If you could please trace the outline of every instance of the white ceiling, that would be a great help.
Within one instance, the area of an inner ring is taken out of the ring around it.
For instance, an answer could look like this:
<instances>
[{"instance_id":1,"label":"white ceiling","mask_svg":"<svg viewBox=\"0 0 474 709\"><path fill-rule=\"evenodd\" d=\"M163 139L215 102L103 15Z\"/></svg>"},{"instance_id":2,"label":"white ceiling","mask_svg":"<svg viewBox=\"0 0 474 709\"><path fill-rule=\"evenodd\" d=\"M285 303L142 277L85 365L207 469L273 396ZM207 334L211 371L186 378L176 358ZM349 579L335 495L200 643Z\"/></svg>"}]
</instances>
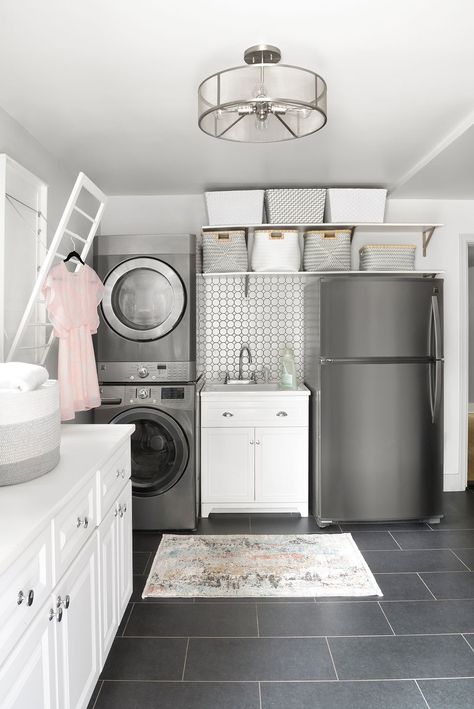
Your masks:
<instances>
[{"instance_id":1,"label":"white ceiling","mask_svg":"<svg viewBox=\"0 0 474 709\"><path fill-rule=\"evenodd\" d=\"M214 187L322 184L394 185L474 110L474 3L470 0L304 0L240 1L206 0L164 2L156 0L3 0L0 4L0 105L60 160L75 171L82 169L111 194L187 193ZM284 62L318 71L328 82L328 125L309 138L277 144L234 144L206 136L197 128L197 86L204 77L220 69L241 64L244 48L263 40L281 47ZM473 180L451 179L466 151L450 162L450 175L433 163L400 187L399 196L442 196L449 188L449 196L472 196ZM474 138L467 140L473 155Z\"/></svg>"}]
</instances>

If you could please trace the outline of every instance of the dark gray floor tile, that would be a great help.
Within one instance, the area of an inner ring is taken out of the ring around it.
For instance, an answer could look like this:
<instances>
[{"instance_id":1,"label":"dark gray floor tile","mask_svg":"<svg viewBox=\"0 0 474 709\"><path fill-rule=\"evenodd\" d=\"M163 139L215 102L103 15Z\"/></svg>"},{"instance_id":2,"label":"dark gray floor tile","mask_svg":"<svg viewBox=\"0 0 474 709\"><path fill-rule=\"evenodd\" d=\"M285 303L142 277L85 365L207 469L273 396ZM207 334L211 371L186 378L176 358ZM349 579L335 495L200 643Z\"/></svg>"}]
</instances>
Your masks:
<instances>
[{"instance_id":1,"label":"dark gray floor tile","mask_svg":"<svg viewBox=\"0 0 474 709\"><path fill-rule=\"evenodd\" d=\"M385 574L375 574L375 579L383 594L383 600L427 600L432 599L432 596L420 578L417 573L402 573L400 574L389 573Z\"/></svg>"},{"instance_id":2,"label":"dark gray floor tile","mask_svg":"<svg viewBox=\"0 0 474 709\"><path fill-rule=\"evenodd\" d=\"M255 603L162 604L149 604L144 603L135 605L126 629L126 636L161 636L166 637L179 636L224 637L257 636L258 632Z\"/></svg>"},{"instance_id":3,"label":"dark gray floor tile","mask_svg":"<svg viewBox=\"0 0 474 709\"><path fill-rule=\"evenodd\" d=\"M329 643L338 674L339 679L393 679L435 677L470 676L474 674L474 654L460 635L444 635L422 636L406 636L343 638L330 638Z\"/></svg>"},{"instance_id":4,"label":"dark gray floor tile","mask_svg":"<svg viewBox=\"0 0 474 709\"><path fill-rule=\"evenodd\" d=\"M130 602L127 606L124 614L119 625L116 635L119 636L123 635L123 632L125 628L131 613L133 607L133 603Z\"/></svg>"},{"instance_id":5,"label":"dark gray floor tile","mask_svg":"<svg viewBox=\"0 0 474 709\"><path fill-rule=\"evenodd\" d=\"M198 523L197 534L250 534L250 524L249 515L243 514L216 514L208 517L199 519Z\"/></svg>"},{"instance_id":6,"label":"dark gray floor tile","mask_svg":"<svg viewBox=\"0 0 474 709\"><path fill-rule=\"evenodd\" d=\"M432 525L433 529L474 529L474 491L470 490L465 492L443 493L443 511L444 515L439 525Z\"/></svg>"},{"instance_id":7,"label":"dark gray floor tile","mask_svg":"<svg viewBox=\"0 0 474 709\"><path fill-rule=\"evenodd\" d=\"M223 709L260 709L258 683L237 683L161 682L157 683L149 682L105 682L96 709Z\"/></svg>"},{"instance_id":8,"label":"dark gray floor tile","mask_svg":"<svg viewBox=\"0 0 474 709\"><path fill-rule=\"evenodd\" d=\"M400 549L388 531L351 531L352 536L357 545L360 550L385 550Z\"/></svg>"},{"instance_id":9,"label":"dark gray floor tile","mask_svg":"<svg viewBox=\"0 0 474 709\"><path fill-rule=\"evenodd\" d=\"M162 534L157 532L146 532L134 531L133 536L133 550L139 552L156 552L162 537Z\"/></svg>"},{"instance_id":10,"label":"dark gray floor tile","mask_svg":"<svg viewBox=\"0 0 474 709\"><path fill-rule=\"evenodd\" d=\"M270 604L257 604L260 636L264 637L293 636L371 635L393 634L377 602L367 603L351 603Z\"/></svg>"},{"instance_id":11,"label":"dark gray floor tile","mask_svg":"<svg viewBox=\"0 0 474 709\"><path fill-rule=\"evenodd\" d=\"M137 551L133 551L133 574L137 575L141 575L145 574L145 570L147 566L149 560L152 553L151 552Z\"/></svg>"},{"instance_id":12,"label":"dark gray floor tile","mask_svg":"<svg viewBox=\"0 0 474 709\"><path fill-rule=\"evenodd\" d=\"M438 530L440 531L416 532L417 531L407 532L401 531L393 532L394 537L403 549L451 549L474 548L474 530Z\"/></svg>"},{"instance_id":13,"label":"dark gray floor tile","mask_svg":"<svg viewBox=\"0 0 474 709\"><path fill-rule=\"evenodd\" d=\"M474 549L458 549L455 553L470 570L474 572ZM464 567L463 570L467 570Z\"/></svg>"},{"instance_id":14,"label":"dark gray floor tile","mask_svg":"<svg viewBox=\"0 0 474 709\"><path fill-rule=\"evenodd\" d=\"M421 575L424 581L437 599L474 599L474 572L464 572L425 573Z\"/></svg>"},{"instance_id":15,"label":"dark gray floor tile","mask_svg":"<svg viewBox=\"0 0 474 709\"><path fill-rule=\"evenodd\" d=\"M467 679L457 679L425 680L419 682L420 688L429 705L430 709L472 709L474 702L474 678Z\"/></svg>"},{"instance_id":16,"label":"dark gray floor tile","mask_svg":"<svg viewBox=\"0 0 474 709\"><path fill-rule=\"evenodd\" d=\"M190 639L185 674L185 680L231 681L274 680L298 680L335 679L335 674L325 638L284 638L232 639Z\"/></svg>"},{"instance_id":17,"label":"dark gray floor tile","mask_svg":"<svg viewBox=\"0 0 474 709\"><path fill-rule=\"evenodd\" d=\"M371 682L345 682L261 683L262 709L381 709L426 709L426 705L414 681L398 681L386 682L375 681Z\"/></svg>"},{"instance_id":18,"label":"dark gray floor tile","mask_svg":"<svg viewBox=\"0 0 474 709\"><path fill-rule=\"evenodd\" d=\"M187 639L175 638L168 639L158 638L138 638L116 637L101 675L101 679L118 680L181 680L187 644Z\"/></svg>"},{"instance_id":19,"label":"dark gray floor tile","mask_svg":"<svg viewBox=\"0 0 474 709\"><path fill-rule=\"evenodd\" d=\"M466 571L465 567L450 550L441 549L439 550L411 551L364 551L363 555L373 573L402 572L447 571Z\"/></svg>"},{"instance_id":20,"label":"dark gray floor tile","mask_svg":"<svg viewBox=\"0 0 474 709\"><path fill-rule=\"evenodd\" d=\"M99 694L102 687L103 683L102 681L98 681L96 685L93 692L90 700L87 706L87 709L96 709L96 702Z\"/></svg>"},{"instance_id":21,"label":"dark gray floor tile","mask_svg":"<svg viewBox=\"0 0 474 709\"><path fill-rule=\"evenodd\" d=\"M437 600L425 601L381 602L382 607L393 629L396 634L425 634L474 632L474 600Z\"/></svg>"},{"instance_id":22,"label":"dark gray floor tile","mask_svg":"<svg viewBox=\"0 0 474 709\"><path fill-rule=\"evenodd\" d=\"M466 640L472 648L474 652L474 634L464 634L464 636Z\"/></svg>"},{"instance_id":23,"label":"dark gray floor tile","mask_svg":"<svg viewBox=\"0 0 474 709\"><path fill-rule=\"evenodd\" d=\"M429 528L425 522L412 521L410 522L390 522L368 523L340 523L340 526L343 532L362 531L390 531L403 530L407 531L414 530L428 530Z\"/></svg>"},{"instance_id":24,"label":"dark gray floor tile","mask_svg":"<svg viewBox=\"0 0 474 709\"><path fill-rule=\"evenodd\" d=\"M322 529L318 527L314 517L304 517L285 515L276 515L269 514L265 515L250 515L250 528L252 534L329 534L340 533L339 527L335 525Z\"/></svg>"},{"instance_id":25,"label":"dark gray floor tile","mask_svg":"<svg viewBox=\"0 0 474 709\"><path fill-rule=\"evenodd\" d=\"M448 513L441 519L439 524L430 524L431 529L435 530L455 530L459 529L470 530L474 529L474 514L465 515L451 514Z\"/></svg>"}]
</instances>

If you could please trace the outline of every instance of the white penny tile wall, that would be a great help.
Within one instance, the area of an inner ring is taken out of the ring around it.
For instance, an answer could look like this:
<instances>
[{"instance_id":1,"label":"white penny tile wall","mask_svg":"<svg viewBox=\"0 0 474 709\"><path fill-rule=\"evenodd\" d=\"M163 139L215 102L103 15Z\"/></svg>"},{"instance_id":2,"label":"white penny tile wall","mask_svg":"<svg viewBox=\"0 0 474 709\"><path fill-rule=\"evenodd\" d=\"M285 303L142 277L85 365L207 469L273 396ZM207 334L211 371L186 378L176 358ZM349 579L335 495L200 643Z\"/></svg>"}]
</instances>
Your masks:
<instances>
[{"instance_id":1,"label":"white penny tile wall","mask_svg":"<svg viewBox=\"0 0 474 709\"><path fill-rule=\"evenodd\" d=\"M240 347L245 344L249 346L254 363L249 367L245 356L244 376L248 376L249 372L256 371L258 381L263 379L264 367L268 368L270 380L279 380L279 365L281 349L286 343L293 347L298 379L303 380L303 280L301 276L281 275L272 276L250 275L248 279L248 295L245 297L245 276L197 276L198 312L198 367L208 380L222 380L228 370L232 378L237 376Z\"/></svg>"}]
</instances>

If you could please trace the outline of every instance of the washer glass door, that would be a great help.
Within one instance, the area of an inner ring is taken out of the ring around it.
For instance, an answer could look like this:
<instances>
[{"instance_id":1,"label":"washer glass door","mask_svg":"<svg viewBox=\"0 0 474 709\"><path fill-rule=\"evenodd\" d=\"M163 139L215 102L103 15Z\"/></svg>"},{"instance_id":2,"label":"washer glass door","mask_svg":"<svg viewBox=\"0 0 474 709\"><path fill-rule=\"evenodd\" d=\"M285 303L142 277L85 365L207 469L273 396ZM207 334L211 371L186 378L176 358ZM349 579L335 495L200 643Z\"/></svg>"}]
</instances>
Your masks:
<instances>
[{"instance_id":1,"label":"washer glass door","mask_svg":"<svg viewBox=\"0 0 474 709\"><path fill-rule=\"evenodd\" d=\"M110 422L113 423L135 423L135 430L131 438L131 474L133 495L152 496L164 493L176 484L184 473L189 457L189 445L183 430L173 418L164 412L144 407L134 409L121 413Z\"/></svg>"},{"instance_id":2,"label":"washer glass door","mask_svg":"<svg viewBox=\"0 0 474 709\"><path fill-rule=\"evenodd\" d=\"M158 259L145 257L129 259L116 266L105 279L105 290L102 306L104 316L110 326L122 336L135 341L148 341L158 339L172 331L182 318L186 303L186 295L184 285L176 272L167 264Z\"/></svg>"}]
</instances>

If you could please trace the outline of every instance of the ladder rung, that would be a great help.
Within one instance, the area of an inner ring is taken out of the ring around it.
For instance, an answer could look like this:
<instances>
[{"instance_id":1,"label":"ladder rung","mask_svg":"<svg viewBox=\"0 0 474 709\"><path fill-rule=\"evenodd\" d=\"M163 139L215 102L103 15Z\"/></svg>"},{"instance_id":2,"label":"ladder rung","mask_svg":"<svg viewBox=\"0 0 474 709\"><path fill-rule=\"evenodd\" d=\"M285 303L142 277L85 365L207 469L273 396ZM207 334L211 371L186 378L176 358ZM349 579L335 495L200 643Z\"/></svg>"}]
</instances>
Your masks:
<instances>
[{"instance_id":1,"label":"ladder rung","mask_svg":"<svg viewBox=\"0 0 474 709\"><path fill-rule=\"evenodd\" d=\"M73 208L75 211L79 213L90 221L93 222L95 221L95 217L93 217L87 213L77 206L75 205Z\"/></svg>"},{"instance_id":2,"label":"ladder rung","mask_svg":"<svg viewBox=\"0 0 474 709\"><path fill-rule=\"evenodd\" d=\"M65 259L66 257L67 256L61 253L57 252L54 255L54 257L61 258L61 259Z\"/></svg>"},{"instance_id":3,"label":"ladder rung","mask_svg":"<svg viewBox=\"0 0 474 709\"><path fill-rule=\"evenodd\" d=\"M48 347L48 343L47 343L43 345L31 346L21 346L17 348L20 350L40 350L44 349Z\"/></svg>"},{"instance_id":4,"label":"ladder rung","mask_svg":"<svg viewBox=\"0 0 474 709\"><path fill-rule=\"evenodd\" d=\"M71 236L71 237L79 240L83 242L84 243L86 243L87 239L83 237L68 229L65 229L64 232Z\"/></svg>"},{"instance_id":5,"label":"ladder rung","mask_svg":"<svg viewBox=\"0 0 474 709\"><path fill-rule=\"evenodd\" d=\"M29 323L25 326L28 327L53 327L53 324L49 322L43 321L38 321L30 323Z\"/></svg>"}]
</instances>

